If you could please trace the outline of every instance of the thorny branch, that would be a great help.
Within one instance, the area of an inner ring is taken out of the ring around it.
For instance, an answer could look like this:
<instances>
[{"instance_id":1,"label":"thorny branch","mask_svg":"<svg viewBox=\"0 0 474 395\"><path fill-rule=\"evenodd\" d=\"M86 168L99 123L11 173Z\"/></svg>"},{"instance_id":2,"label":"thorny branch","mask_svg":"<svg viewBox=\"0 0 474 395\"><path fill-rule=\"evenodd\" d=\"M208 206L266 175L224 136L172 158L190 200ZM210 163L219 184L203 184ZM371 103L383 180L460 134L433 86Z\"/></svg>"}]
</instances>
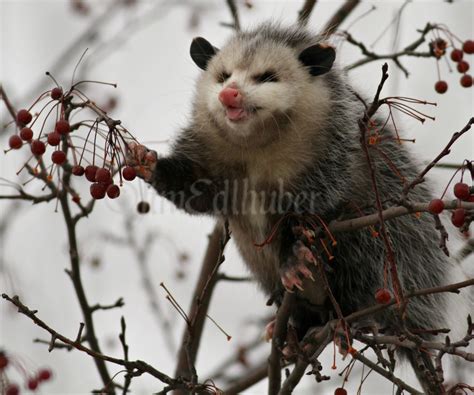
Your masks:
<instances>
[{"instance_id":1,"label":"thorny branch","mask_svg":"<svg viewBox=\"0 0 474 395\"><path fill-rule=\"evenodd\" d=\"M71 347L88 354L93 357L96 361L108 362L123 366L128 370L130 375L137 376L146 373L156 378L162 382L176 388L181 388L197 390L207 389L207 385L192 385L188 382L180 378L174 379L152 367L152 366L143 361L139 360L132 361L128 360L128 347L125 342L125 327L123 319L122 324L121 342L124 349L125 359L117 358L105 355L85 346L79 340L72 340L54 330L38 317L36 310L31 310L21 302L18 296L11 297L3 292L2 298L15 305L20 313L28 317L37 325L48 332L51 336L53 348L55 348L54 342L58 340ZM112 387L110 380L104 384L104 388L109 392L108 387Z\"/></svg>"}]
</instances>

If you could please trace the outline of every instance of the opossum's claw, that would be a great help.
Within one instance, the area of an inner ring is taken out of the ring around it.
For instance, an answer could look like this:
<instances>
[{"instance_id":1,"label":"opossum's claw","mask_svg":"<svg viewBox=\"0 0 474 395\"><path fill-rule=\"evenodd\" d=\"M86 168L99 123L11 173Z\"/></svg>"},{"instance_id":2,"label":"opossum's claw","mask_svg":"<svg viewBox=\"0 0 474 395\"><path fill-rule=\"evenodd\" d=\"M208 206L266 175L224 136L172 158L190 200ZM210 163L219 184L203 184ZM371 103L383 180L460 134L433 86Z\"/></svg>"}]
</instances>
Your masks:
<instances>
[{"instance_id":1,"label":"opossum's claw","mask_svg":"<svg viewBox=\"0 0 474 395\"><path fill-rule=\"evenodd\" d=\"M133 142L128 144L127 155L126 162L128 166L133 166L138 176L142 178L146 181L150 181L152 177L154 169L156 165L157 159L157 153L149 149L143 145L137 144Z\"/></svg>"}]
</instances>

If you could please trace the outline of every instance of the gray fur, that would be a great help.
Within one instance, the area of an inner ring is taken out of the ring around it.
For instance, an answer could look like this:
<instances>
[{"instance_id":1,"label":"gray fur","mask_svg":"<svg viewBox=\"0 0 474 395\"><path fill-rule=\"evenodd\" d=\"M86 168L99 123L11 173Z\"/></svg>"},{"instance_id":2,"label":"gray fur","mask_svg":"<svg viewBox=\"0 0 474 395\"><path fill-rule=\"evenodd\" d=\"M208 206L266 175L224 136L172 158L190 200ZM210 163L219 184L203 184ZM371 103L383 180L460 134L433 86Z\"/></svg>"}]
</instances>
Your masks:
<instances>
[{"instance_id":1,"label":"gray fur","mask_svg":"<svg viewBox=\"0 0 474 395\"><path fill-rule=\"evenodd\" d=\"M320 90L318 94L322 99L314 105L299 101L297 106L262 122L254 143L233 144L226 130L206 107L200 96L207 87L207 80L220 60L212 59L197 85L196 98L190 126L178 137L172 157L187 158L198 170L199 175L211 179L216 191L222 190L225 180L232 180L230 189L239 191L231 200L241 207L245 198L242 186L246 183L253 192L269 195L278 189L280 180L284 190L295 196L305 196L293 209L319 214L328 224L331 220L360 216L348 207L348 201L357 204L367 213L375 212L374 196L367 164L361 146L357 120L363 115L364 107L355 96L343 73L335 67L323 76L311 77L308 73L294 83ZM332 250L336 260L327 263L335 270L329 276L334 293L344 312L348 313L375 304L374 294L384 283L385 248L380 237L374 239L367 228L357 231L337 234L337 246ZM387 221L386 225L394 247L399 275L405 290L428 288L450 283L450 272L457 270L438 247L439 237L430 214L423 214L420 219L412 215ZM253 244L266 238L282 214L266 212L262 218L233 212L226 212L234 239L245 261L263 290L269 295L282 288L279 273L281 265L280 234L270 244L260 249ZM285 28L272 24L267 24L250 31L236 34L222 50L224 54L227 46L234 46L232 52L238 67L248 67L256 57L263 57L262 48L271 48L275 51L281 50L283 60L286 55L283 47L288 47L295 58L305 48L321 41L319 37L297 28ZM411 329L448 327L446 295L439 295L413 299L408 304L407 326ZM382 200L387 207L400 197L403 185L400 179L376 150L371 150ZM420 170L404 145L386 138L377 147L384 152L407 180L413 179ZM376 318L379 323L395 332L400 328L400 320L395 310L391 309ZM310 290L318 284L307 281L304 285L309 288L306 293L297 292L302 300L300 307L304 311L302 317L312 313L304 304L313 303L311 293L320 294L320 290ZM414 201L428 201L432 196L426 184L420 184L409 196ZM388 129L382 135L394 137L393 132ZM279 138L266 137L270 133L277 134ZM215 210L210 210L213 215L222 216ZM374 78L374 89L378 81ZM283 69L287 66L276 64Z\"/></svg>"}]
</instances>

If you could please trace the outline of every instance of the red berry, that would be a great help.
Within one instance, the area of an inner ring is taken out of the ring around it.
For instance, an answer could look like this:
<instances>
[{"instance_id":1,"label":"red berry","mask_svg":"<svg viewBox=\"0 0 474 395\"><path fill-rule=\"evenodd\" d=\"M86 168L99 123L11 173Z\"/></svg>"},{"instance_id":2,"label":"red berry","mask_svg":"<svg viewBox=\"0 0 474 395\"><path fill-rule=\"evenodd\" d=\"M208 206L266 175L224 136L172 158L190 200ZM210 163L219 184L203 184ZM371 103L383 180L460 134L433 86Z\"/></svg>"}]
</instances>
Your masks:
<instances>
[{"instance_id":1,"label":"red berry","mask_svg":"<svg viewBox=\"0 0 474 395\"><path fill-rule=\"evenodd\" d=\"M106 192L108 197L111 199L115 199L115 198L119 197L120 193L120 189L117 185L113 184L109 185Z\"/></svg>"},{"instance_id":2,"label":"red berry","mask_svg":"<svg viewBox=\"0 0 474 395\"><path fill-rule=\"evenodd\" d=\"M38 140L33 140L31 143L31 151L33 154L38 156L44 154L45 150L46 152L46 147L44 143L42 141Z\"/></svg>"},{"instance_id":3,"label":"red berry","mask_svg":"<svg viewBox=\"0 0 474 395\"><path fill-rule=\"evenodd\" d=\"M14 384L10 384L6 387L6 391L5 394L8 395L18 395L20 393L18 385Z\"/></svg>"},{"instance_id":4,"label":"red berry","mask_svg":"<svg viewBox=\"0 0 474 395\"><path fill-rule=\"evenodd\" d=\"M55 130L60 134L66 134L70 132L70 125L68 121L64 120L60 120L56 123Z\"/></svg>"},{"instance_id":5,"label":"red berry","mask_svg":"<svg viewBox=\"0 0 474 395\"><path fill-rule=\"evenodd\" d=\"M142 201L138 203L137 207L137 211L141 214L145 214L149 212L150 208L150 206L148 202Z\"/></svg>"},{"instance_id":6,"label":"red berry","mask_svg":"<svg viewBox=\"0 0 474 395\"><path fill-rule=\"evenodd\" d=\"M96 173L95 178L95 180L96 182L107 183L111 180L111 174L109 170L104 168L99 168Z\"/></svg>"},{"instance_id":7,"label":"red berry","mask_svg":"<svg viewBox=\"0 0 474 395\"><path fill-rule=\"evenodd\" d=\"M90 193L93 198L97 200L103 199L105 196L106 192L106 188L104 184L100 183L93 183L90 187Z\"/></svg>"},{"instance_id":8,"label":"red berry","mask_svg":"<svg viewBox=\"0 0 474 395\"><path fill-rule=\"evenodd\" d=\"M4 352L0 352L0 371L2 370L8 365L9 361L7 357Z\"/></svg>"},{"instance_id":9,"label":"red berry","mask_svg":"<svg viewBox=\"0 0 474 395\"><path fill-rule=\"evenodd\" d=\"M347 391L343 388L337 388L334 393L334 395L347 395Z\"/></svg>"},{"instance_id":10,"label":"red berry","mask_svg":"<svg viewBox=\"0 0 474 395\"><path fill-rule=\"evenodd\" d=\"M61 165L66 161L66 155L63 151L57 150L59 151L54 151L51 156L51 158L52 162L56 164Z\"/></svg>"},{"instance_id":11,"label":"red berry","mask_svg":"<svg viewBox=\"0 0 474 395\"><path fill-rule=\"evenodd\" d=\"M474 194L471 194L467 200L469 202L473 202L474 204Z\"/></svg>"},{"instance_id":12,"label":"red berry","mask_svg":"<svg viewBox=\"0 0 474 395\"><path fill-rule=\"evenodd\" d=\"M125 180L130 181L134 180L136 177L136 172L134 168L130 166L126 166L125 168L124 166L122 173Z\"/></svg>"},{"instance_id":13,"label":"red berry","mask_svg":"<svg viewBox=\"0 0 474 395\"><path fill-rule=\"evenodd\" d=\"M56 146L60 144L61 138L60 134L56 132L52 132L47 135L47 140L48 144L52 146Z\"/></svg>"},{"instance_id":14,"label":"red berry","mask_svg":"<svg viewBox=\"0 0 474 395\"><path fill-rule=\"evenodd\" d=\"M465 221L466 216L466 212L464 208L459 208L453 211L451 220L454 226L459 227L457 228L462 227Z\"/></svg>"},{"instance_id":15,"label":"red berry","mask_svg":"<svg viewBox=\"0 0 474 395\"><path fill-rule=\"evenodd\" d=\"M37 379L35 378L29 378L27 384L27 388L31 390L36 390L38 386L39 383Z\"/></svg>"},{"instance_id":16,"label":"red berry","mask_svg":"<svg viewBox=\"0 0 474 395\"><path fill-rule=\"evenodd\" d=\"M386 304L390 302L391 300L391 295L390 291L384 288L382 289L378 289L375 294L375 298L378 304Z\"/></svg>"},{"instance_id":17,"label":"red berry","mask_svg":"<svg viewBox=\"0 0 474 395\"><path fill-rule=\"evenodd\" d=\"M445 206L442 200L440 199L435 199L431 200L428 207L428 211L433 214L439 214L443 211Z\"/></svg>"},{"instance_id":18,"label":"red berry","mask_svg":"<svg viewBox=\"0 0 474 395\"><path fill-rule=\"evenodd\" d=\"M458 62L462 60L463 56L463 54L462 50L458 49L454 49L451 53L451 58L454 62Z\"/></svg>"},{"instance_id":19,"label":"red berry","mask_svg":"<svg viewBox=\"0 0 474 395\"><path fill-rule=\"evenodd\" d=\"M436 81L435 88L436 92L441 94L445 93L448 89L448 85L447 82L441 80L437 82Z\"/></svg>"},{"instance_id":20,"label":"red berry","mask_svg":"<svg viewBox=\"0 0 474 395\"><path fill-rule=\"evenodd\" d=\"M47 381L52 377L52 373L50 369L43 368L38 371L37 377L39 381Z\"/></svg>"},{"instance_id":21,"label":"red berry","mask_svg":"<svg viewBox=\"0 0 474 395\"><path fill-rule=\"evenodd\" d=\"M474 41L472 40L468 40L464 42L463 47L463 51L468 54L473 54L474 52Z\"/></svg>"},{"instance_id":22,"label":"red berry","mask_svg":"<svg viewBox=\"0 0 474 395\"><path fill-rule=\"evenodd\" d=\"M56 87L51 90L51 98L54 100L58 100L62 97L63 93L61 88L60 87Z\"/></svg>"},{"instance_id":23,"label":"red berry","mask_svg":"<svg viewBox=\"0 0 474 395\"><path fill-rule=\"evenodd\" d=\"M31 128L25 127L20 130L20 135L21 139L25 141L29 141L31 140L33 136L33 132Z\"/></svg>"},{"instance_id":24,"label":"red berry","mask_svg":"<svg viewBox=\"0 0 474 395\"><path fill-rule=\"evenodd\" d=\"M470 194L470 189L468 185L464 183L456 183L454 187L454 194L457 198L462 200L466 200L469 198Z\"/></svg>"},{"instance_id":25,"label":"red berry","mask_svg":"<svg viewBox=\"0 0 474 395\"><path fill-rule=\"evenodd\" d=\"M469 63L463 60L457 64L457 68L458 72L462 73L466 73L469 69L470 66Z\"/></svg>"},{"instance_id":26,"label":"red berry","mask_svg":"<svg viewBox=\"0 0 474 395\"><path fill-rule=\"evenodd\" d=\"M75 165L74 167L73 165L71 172L76 176L82 176L85 172L85 171L84 167L79 165Z\"/></svg>"},{"instance_id":27,"label":"red berry","mask_svg":"<svg viewBox=\"0 0 474 395\"><path fill-rule=\"evenodd\" d=\"M85 176L87 180L91 182L95 182L96 173L98 169L98 167L94 165L90 165L85 168Z\"/></svg>"},{"instance_id":28,"label":"red berry","mask_svg":"<svg viewBox=\"0 0 474 395\"><path fill-rule=\"evenodd\" d=\"M460 82L463 87L468 88L472 86L473 82L472 76L468 74L464 74L461 78Z\"/></svg>"},{"instance_id":29,"label":"red berry","mask_svg":"<svg viewBox=\"0 0 474 395\"><path fill-rule=\"evenodd\" d=\"M32 119L32 115L31 114L28 110L24 109L21 109L17 114L17 119L18 123L25 125L29 124L30 123Z\"/></svg>"},{"instance_id":30,"label":"red berry","mask_svg":"<svg viewBox=\"0 0 474 395\"><path fill-rule=\"evenodd\" d=\"M9 139L9 145L11 149L19 149L22 147L23 143L21 137L17 135L12 135Z\"/></svg>"},{"instance_id":31,"label":"red berry","mask_svg":"<svg viewBox=\"0 0 474 395\"><path fill-rule=\"evenodd\" d=\"M81 200L79 195L75 195L72 197L72 201L78 204L80 203L80 199Z\"/></svg>"}]
</instances>

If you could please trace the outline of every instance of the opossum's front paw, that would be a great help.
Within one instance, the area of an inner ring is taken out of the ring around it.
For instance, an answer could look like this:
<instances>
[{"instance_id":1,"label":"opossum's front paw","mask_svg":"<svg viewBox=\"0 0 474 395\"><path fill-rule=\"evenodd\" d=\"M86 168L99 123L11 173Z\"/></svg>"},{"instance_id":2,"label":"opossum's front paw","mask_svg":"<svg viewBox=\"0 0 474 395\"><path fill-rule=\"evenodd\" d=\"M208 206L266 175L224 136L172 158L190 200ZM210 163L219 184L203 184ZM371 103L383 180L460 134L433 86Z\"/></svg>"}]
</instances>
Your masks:
<instances>
[{"instance_id":1,"label":"opossum's front paw","mask_svg":"<svg viewBox=\"0 0 474 395\"><path fill-rule=\"evenodd\" d=\"M287 260L280 268L280 275L283 286L289 292L293 292L295 287L301 291L303 291L303 283L304 279L309 279L313 281L315 280L312 272L308 265L314 265L314 257L310 249L305 246L299 239L298 241L293 244L292 251L293 254Z\"/></svg>"},{"instance_id":2,"label":"opossum's front paw","mask_svg":"<svg viewBox=\"0 0 474 395\"><path fill-rule=\"evenodd\" d=\"M128 144L127 157L127 165L132 167L136 170L137 175L147 182L151 181L156 166L157 158L157 153L149 149L143 145L138 144L131 142L133 143Z\"/></svg>"}]
</instances>

